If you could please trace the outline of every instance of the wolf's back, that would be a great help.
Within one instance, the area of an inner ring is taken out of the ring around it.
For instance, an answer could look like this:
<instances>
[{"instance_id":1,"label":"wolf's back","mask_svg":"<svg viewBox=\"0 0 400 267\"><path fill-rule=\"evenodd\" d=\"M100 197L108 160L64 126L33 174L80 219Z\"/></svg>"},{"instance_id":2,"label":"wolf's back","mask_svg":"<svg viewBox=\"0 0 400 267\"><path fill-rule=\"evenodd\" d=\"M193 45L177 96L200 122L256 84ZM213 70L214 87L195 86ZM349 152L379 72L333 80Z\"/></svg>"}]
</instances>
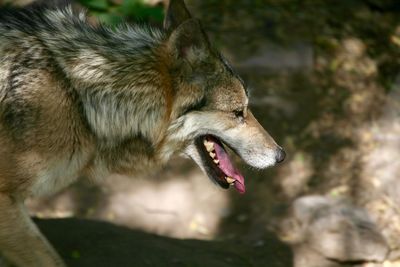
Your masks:
<instances>
[{"instance_id":1,"label":"wolf's back","mask_svg":"<svg viewBox=\"0 0 400 267\"><path fill-rule=\"evenodd\" d=\"M32 24L30 24L32 18L28 19L29 16L32 11L21 9L0 8L0 113L4 107L4 101L10 86L10 80L12 75L11 71L18 72L18 69L15 63L17 61L18 53L21 48L19 44L24 43L24 39L30 34L28 32L32 30Z\"/></svg>"},{"instance_id":2,"label":"wolf's back","mask_svg":"<svg viewBox=\"0 0 400 267\"><path fill-rule=\"evenodd\" d=\"M2 109L2 104L4 99L6 95L6 90L8 86L9 72L10 74L11 64L10 53L8 52L6 48L8 43L2 32L1 25L0 26L0 113Z\"/></svg>"},{"instance_id":3,"label":"wolf's back","mask_svg":"<svg viewBox=\"0 0 400 267\"><path fill-rule=\"evenodd\" d=\"M8 73L8 69L9 62L3 59L5 58L1 57L0 62L0 113L2 109L2 103L4 99L6 94L6 90ZM1 55L1 51L0 53Z\"/></svg>"}]
</instances>

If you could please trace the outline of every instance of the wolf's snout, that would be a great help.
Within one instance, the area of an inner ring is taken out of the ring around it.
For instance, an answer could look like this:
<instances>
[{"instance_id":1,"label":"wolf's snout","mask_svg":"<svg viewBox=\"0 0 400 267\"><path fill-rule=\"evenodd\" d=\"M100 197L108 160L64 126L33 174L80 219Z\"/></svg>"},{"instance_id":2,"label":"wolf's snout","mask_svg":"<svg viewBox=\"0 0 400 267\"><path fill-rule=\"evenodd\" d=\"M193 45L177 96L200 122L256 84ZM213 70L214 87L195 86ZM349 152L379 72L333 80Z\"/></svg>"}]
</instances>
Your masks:
<instances>
[{"instance_id":1,"label":"wolf's snout","mask_svg":"<svg viewBox=\"0 0 400 267\"><path fill-rule=\"evenodd\" d=\"M278 148L276 152L276 159L277 163L283 162L286 156L286 152L281 148Z\"/></svg>"}]
</instances>

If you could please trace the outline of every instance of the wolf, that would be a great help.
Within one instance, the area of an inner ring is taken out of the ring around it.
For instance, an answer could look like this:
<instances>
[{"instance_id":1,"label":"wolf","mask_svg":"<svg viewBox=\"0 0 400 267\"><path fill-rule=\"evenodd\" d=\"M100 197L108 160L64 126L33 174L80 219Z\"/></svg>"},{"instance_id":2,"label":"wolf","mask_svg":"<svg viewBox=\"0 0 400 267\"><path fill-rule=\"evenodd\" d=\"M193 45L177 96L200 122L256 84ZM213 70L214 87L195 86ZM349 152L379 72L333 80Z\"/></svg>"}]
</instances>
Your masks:
<instances>
[{"instance_id":1,"label":"wolf","mask_svg":"<svg viewBox=\"0 0 400 267\"><path fill-rule=\"evenodd\" d=\"M257 121L248 107L249 100L247 87L222 56L211 44L199 20L193 18L182 0L170 0L162 28L139 25L124 25L114 28L89 23L84 13L74 11L71 7L51 8L1 9L0 17L0 252L11 263L20 267L44 267L65 266L62 260L28 216L24 206L24 199L30 196L54 192L82 177L101 179L113 173L132 175L166 163L173 154L179 153L193 159L211 180L223 188L233 187L242 194L246 191L244 177L231 162L226 146L254 168L266 168L284 160L285 153Z\"/></svg>"}]
</instances>

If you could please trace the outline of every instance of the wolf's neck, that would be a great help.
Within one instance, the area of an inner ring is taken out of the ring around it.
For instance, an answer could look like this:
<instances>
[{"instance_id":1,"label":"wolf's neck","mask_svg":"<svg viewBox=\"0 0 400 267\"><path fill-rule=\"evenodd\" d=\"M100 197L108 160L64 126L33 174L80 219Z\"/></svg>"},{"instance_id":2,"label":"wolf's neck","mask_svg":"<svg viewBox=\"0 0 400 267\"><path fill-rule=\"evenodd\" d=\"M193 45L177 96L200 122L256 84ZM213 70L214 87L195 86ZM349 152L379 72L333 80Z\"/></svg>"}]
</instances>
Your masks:
<instances>
[{"instance_id":1,"label":"wolf's neck","mask_svg":"<svg viewBox=\"0 0 400 267\"><path fill-rule=\"evenodd\" d=\"M166 90L170 89L169 77L167 77L166 64L163 60L162 50L164 39L163 32L142 27L118 29L114 31L107 29L95 29L76 19L69 25L64 25L60 31L43 33L42 34L53 34L42 40L51 40L46 44L58 64L80 96L88 123L100 141L109 144L122 142L127 139L137 136L148 139L152 143L157 143L168 117L166 103Z\"/></svg>"}]
</instances>

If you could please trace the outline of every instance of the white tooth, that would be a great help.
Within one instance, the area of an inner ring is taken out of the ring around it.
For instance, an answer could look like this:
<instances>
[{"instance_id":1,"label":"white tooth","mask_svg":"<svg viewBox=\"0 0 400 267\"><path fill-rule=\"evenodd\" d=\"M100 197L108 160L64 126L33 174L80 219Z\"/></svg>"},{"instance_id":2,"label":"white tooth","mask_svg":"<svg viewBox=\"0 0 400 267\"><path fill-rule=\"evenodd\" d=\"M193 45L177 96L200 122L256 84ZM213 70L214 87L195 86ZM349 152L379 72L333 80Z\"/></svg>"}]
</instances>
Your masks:
<instances>
[{"instance_id":1,"label":"white tooth","mask_svg":"<svg viewBox=\"0 0 400 267\"><path fill-rule=\"evenodd\" d=\"M219 160L215 159L213 160L215 164L219 164Z\"/></svg>"},{"instance_id":2,"label":"white tooth","mask_svg":"<svg viewBox=\"0 0 400 267\"><path fill-rule=\"evenodd\" d=\"M210 152L214 150L214 143L212 142L205 141L204 144L206 148L207 151Z\"/></svg>"},{"instance_id":3,"label":"white tooth","mask_svg":"<svg viewBox=\"0 0 400 267\"><path fill-rule=\"evenodd\" d=\"M236 180L231 177L227 177L225 178L226 180L229 184L233 184Z\"/></svg>"},{"instance_id":4,"label":"white tooth","mask_svg":"<svg viewBox=\"0 0 400 267\"><path fill-rule=\"evenodd\" d=\"M216 154L211 152L208 154L213 158L215 158Z\"/></svg>"}]
</instances>

